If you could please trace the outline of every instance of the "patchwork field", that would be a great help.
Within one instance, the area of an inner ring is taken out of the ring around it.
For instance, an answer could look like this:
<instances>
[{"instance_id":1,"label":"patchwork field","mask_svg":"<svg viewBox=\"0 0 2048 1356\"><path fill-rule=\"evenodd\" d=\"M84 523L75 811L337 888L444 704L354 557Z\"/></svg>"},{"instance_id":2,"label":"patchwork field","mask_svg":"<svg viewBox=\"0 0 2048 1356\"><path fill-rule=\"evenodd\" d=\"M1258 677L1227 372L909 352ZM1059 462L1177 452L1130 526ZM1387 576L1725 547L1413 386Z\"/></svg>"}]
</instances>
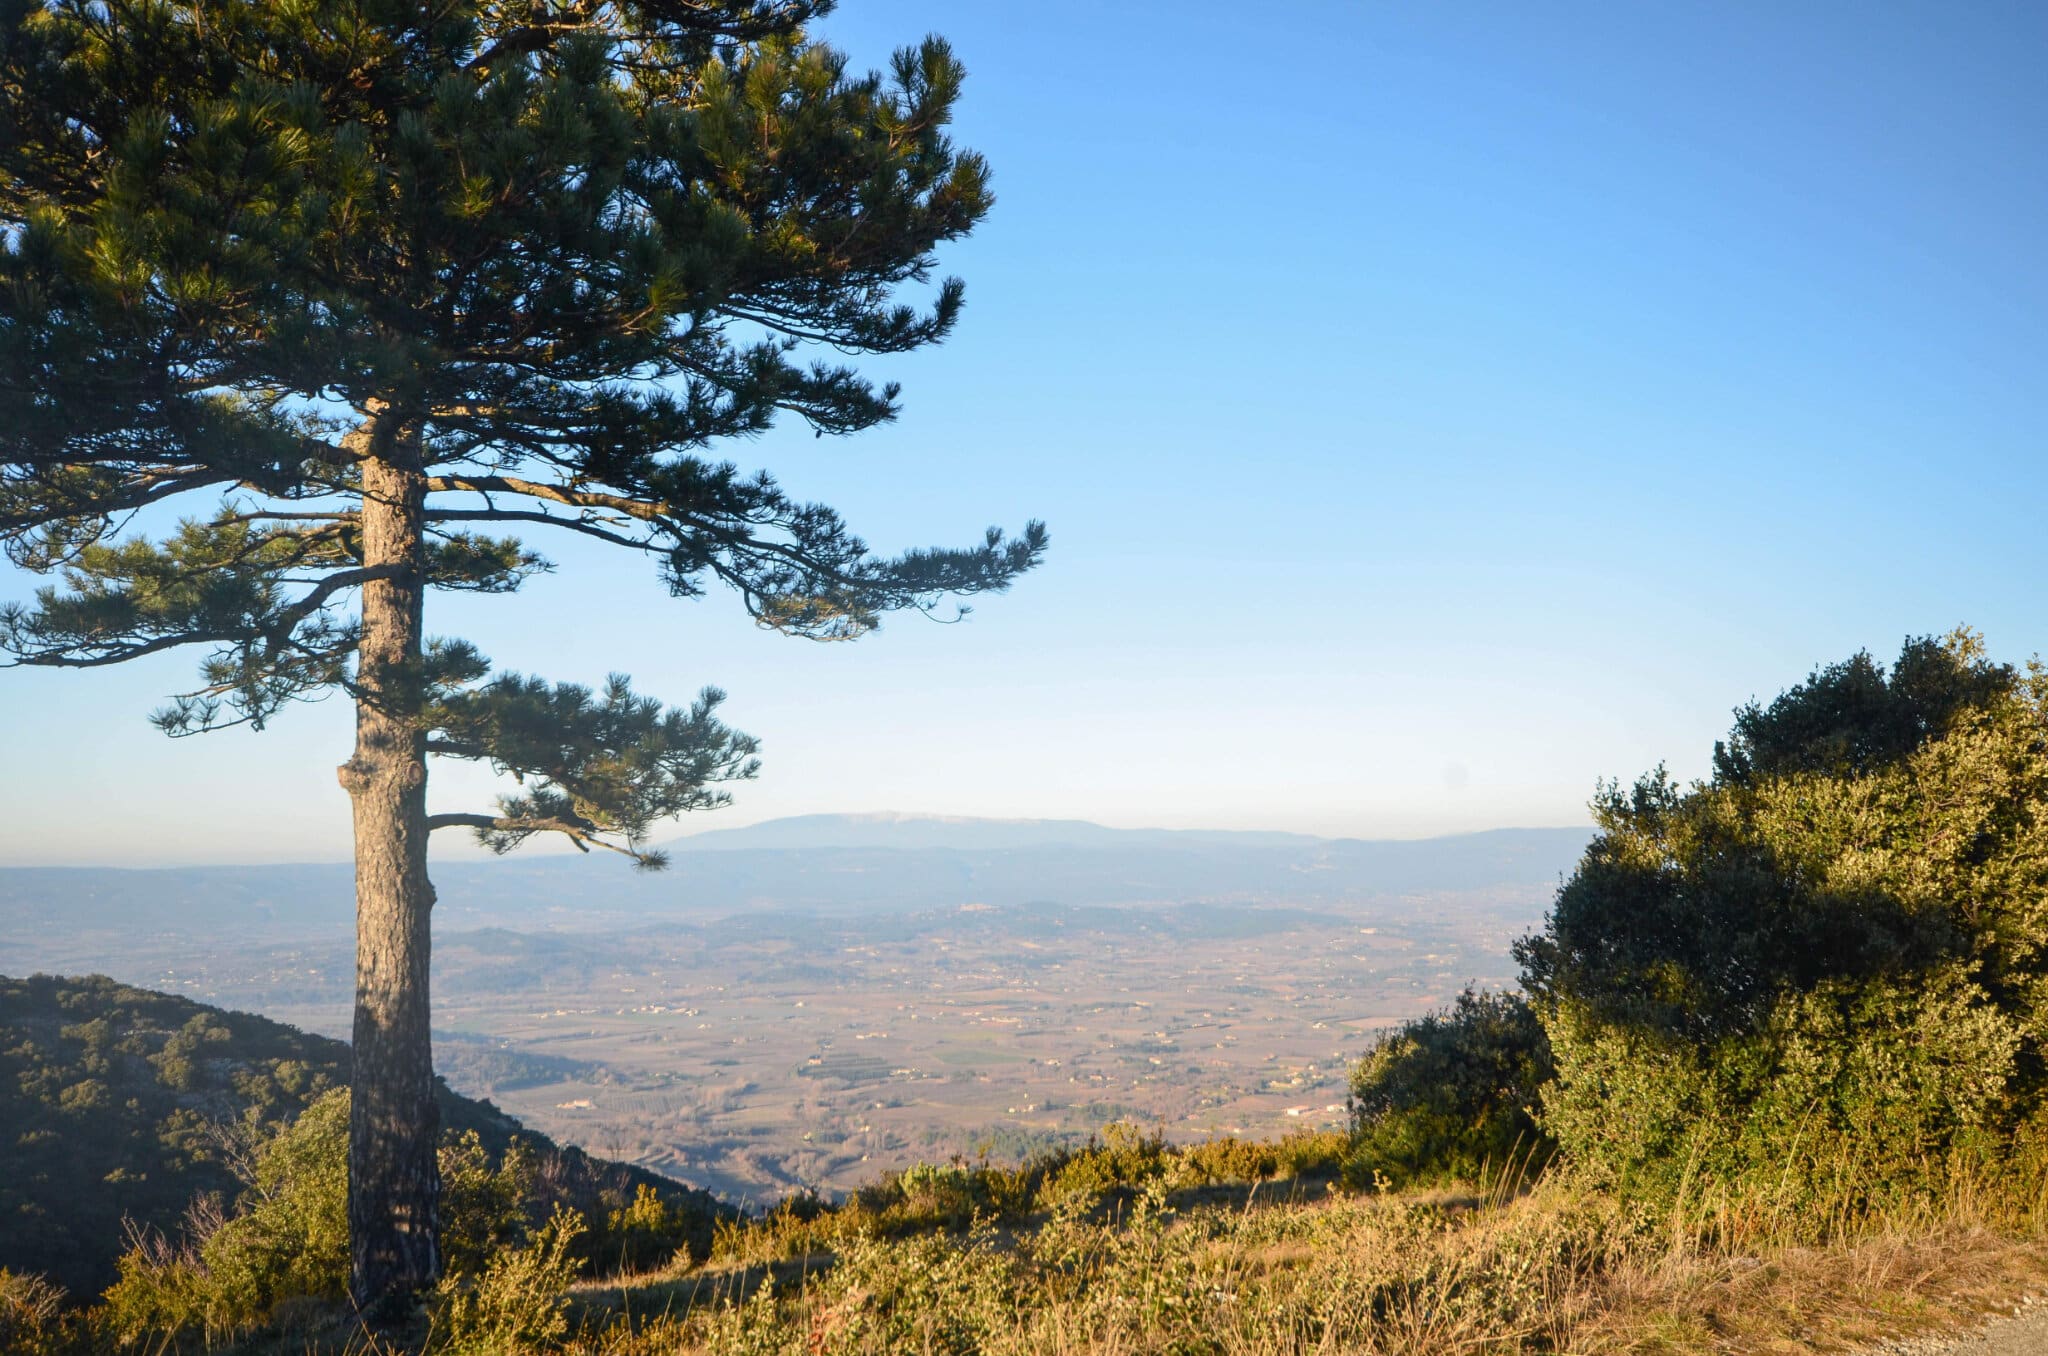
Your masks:
<instances>
[{"instance_id":1,"label":"patchwork field","mask_svg":"<svg viewBox=\"0 0 2048 1356\"><path fill-rule=\"evenodd\" d=\"M968 907L857 919L767 914L628 932L538 933L492 928L443 935L435 953L437 1060L450 1082L558 1138L757 1204L806 1187L836 1193L917 1159L1018 1155L1128 1117L1179 1138L1328 1126L1345 1119L1345 1068L1374 1031L1446 1001L1465 983L1500 983L1512 973L1507 944L1538 921L1547 893L1508 889L1451 895L1394 897L1320 909L1203 904L1158 908ZM92 969L346 1036L351 952L344 937L311 944L242 946L154 941L147 956L99 957Z\"/></svg>"}]
</instances>

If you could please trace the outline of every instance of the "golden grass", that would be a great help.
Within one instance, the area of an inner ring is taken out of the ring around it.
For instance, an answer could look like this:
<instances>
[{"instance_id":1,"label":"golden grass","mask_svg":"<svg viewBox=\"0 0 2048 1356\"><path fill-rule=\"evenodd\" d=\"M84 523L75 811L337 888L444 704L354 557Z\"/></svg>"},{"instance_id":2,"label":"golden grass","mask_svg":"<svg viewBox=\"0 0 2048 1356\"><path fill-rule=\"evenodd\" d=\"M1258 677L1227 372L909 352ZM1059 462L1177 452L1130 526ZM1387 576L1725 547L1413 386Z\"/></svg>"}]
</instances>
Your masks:
<instances>
[{"instance_id":1,"label":"golden grass","mask_svg":"<svg viewBox=\"0 0 2048 1356\"><path fill-rule=\"evenodd\" d=\"M984 1254L934 1313L888 1312L898 1244L877 1244L862 1255L858 1280L835 1277L832 1258L712 1268L624 1287L579 1286L590 1320L575 1350L593 1356L699 1356L747 1349L843 1353L912 1350L1148 1356L1207 1351L1222 1356L1301 1356L1336 1352L1399 1356L1524 1352L1663 1355L1848 1352L1877 1340L1958 1326L2048 1285L2048 1242L2027 1222L1958 1190L1955 1199L1856 1222L1844 1216L1834 1242L1813 1247L1730 1218L1644 1225L1600 1196L1549 1182L1519 1193L1504 1189L1415 1197L1205 1201L1170 1219L1079 1226L1071 1262L1057 1267L1028 1227L940 1245ZM752 1329L731 1319L772 1273L782 1299L755 1303ZM922 1254L900 1259L906 1269L933 1265L932 1239Z\"/></svg>"},{"instance_id":2,"label":"golden grass","mask_svg":"<svg viewBox=\"0 0 2048 1356\"><path fill-rule=\"evenodd\" d=\"M2048 1285L2048 1245L1978 1225L1955 1224L1884 1230L1869 1237L1825 1247L1776 1247L1752 1256L1721 1252L1628 1259L1605 1274L1586 1298L1566 1350L1593 1354L1818 1353L1852 1351L1883 1339L1959 1327Z\"/></svg>"},{"instance_id":3,"label":"golden grass","mask_svg":"<svg viewBox=\"0 0 2048 1356\"><path fill-rule=\"evenodd\" d=\"M1557 1173L1529 1184L1514 1170L1476 1189L1352 1196L1312 1181L1169 1189L1162 1179L1134 1195L1060 1196L1051 1208L950 1233L941 1224L890 1235L800 1221L761 1221L713 1264L572 1287L574 1329L566 1341L487 1354L584 1356L891 1356L898 1352L990 1356L1488 1356L1522 1353L1649 1356L1852 1352L1881 1339L1957 1327L2048 1288L2048 1199L2025 1200L1965 1173L1938 1199L1916 1199L1887 1208L1790 1213L1741 1196L1691 1201L1659 1217ZM245 1344L251 1356L408 1356L434 1337L371 1345L336 1314L327 1324L307 1322ZM472 1344L447 1356L486 1356Z\"/></svg>"}]
</instances>

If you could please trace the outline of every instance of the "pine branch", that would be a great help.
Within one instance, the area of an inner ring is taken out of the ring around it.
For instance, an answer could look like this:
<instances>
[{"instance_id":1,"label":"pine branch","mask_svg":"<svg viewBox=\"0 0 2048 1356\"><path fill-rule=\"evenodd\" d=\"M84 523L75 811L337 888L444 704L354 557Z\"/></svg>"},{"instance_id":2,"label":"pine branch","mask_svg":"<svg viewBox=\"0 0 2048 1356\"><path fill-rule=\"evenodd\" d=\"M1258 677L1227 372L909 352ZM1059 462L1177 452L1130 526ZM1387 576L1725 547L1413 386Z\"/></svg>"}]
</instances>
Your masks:
<instances>
[{"instance_id":1,"label":"pine branch","mask_svg":"<svg viewBox=\"0 0 2048 1356\"><path fill-rule=\"evenodd\" d=\"M718 692L669 709L615 677L597 691L491 671L475 647L420 634L425 588L507 593L549 564L514 539L479 536L461 525L517 521L655 554L672 593L690 597L723 580L765 626L824 640L872 631L883 612L1006 587L1045 550L1041 525L954 548L875 555L835 512L697 454L796 417L821 434L848 434L893 420L900 391L830 354L894 353L943 340L961 311L959 283L937 278L935 248L972 230L991 205L985 164L945 136L964 72L935 37L865 75L798 31L828 0L438 0L433 6L27 0L0 7L0 540L15 560L61 581L0 610L0 658L86 668L193 644L209 645L198 685L153 718L171 736L264 722L289 703L341 692L357 702L358 742L342 781L358 799L362 860L397 862L361 898L365 954L399 957L431 896L422 861L402 848L422 828L466 827L500 853L543 831L661 865L646 836L664 818L726 803L724 784L756 774L755 741L717 721ZM397 1312L434 1274L434 1216L429 1094L425 976L398 962L360 967L359 1109L351 1150L352 1295L367 1312ZM426 816L417 798L369 793L420 785L423 751L484 762L522 785L491 814ZM196 489L226 496L210 521L184 521L159 541L126 536L162 505Z\"/></svg>"},{"instance_id":2,"label":"pine branch","mask_svg":"<svg viewBox=\"0 0 2048 1356\"><path fill-rule=\"evenodd\" d=\"M526 818L484 814L445 813L428 816L427 827L429 831L452 827L467 827L474 830L480 843L501 854L536 834L554 833L566 836L578 850L587 854L594 845L630 857L641 869L658 870L667 864L666 854L611 842L600 836L593 824L559 819Z\"/></svg>"},{"instance_id":3,"label":"pine branch","mask_svg":"<svg viewBox=\"0 0 2048 1356\"><path fill-rule=\"evenodd\" d=\"M554 516L544 512L494 509L466 510L431 508L426 513L427 521L434 523L468 521L526 522L561 528L589 536L609 544L644 551L660 550L658 544L649 540L632 538L607 530L589 519Z\"/></svg>"},{"instance_id":4,"label":"pine branch","mask_svg":"<svg viewBox=\"0 0 2048 1356\"><path fill-rule=\"evenodd\" d=\"M485 762L528 788L522 795L503 799L486 844L507 852L527 836L518 826L539 824L556 833L566 824L583 833L619 835L636 855L651 824L691 810L717 807L729 799L716 784L753 777L758 769L756 741L727 727L713 715L724 694L707 688L689 708L669 708L633 692L626 678L614 674L601 692L509 673L477 689L450 682L439 685L425 715L428 754ZM443 662L470 675L484 664L473 652L451 652Z\"/></svg>"},{"instance_id":5,"label":"pine branch","mask_svg":"<svg viewBox=\"0 0 2048 1356\"><path fill-rule=\"evenodd\" d=\"M504 476L431 476L429 491L536 498L648 524L653 535L645 542L609 534L589 521L493 508L451 511L486 521L505 516L603 536L666 556L673 590L693 593L692 575L706 570L737 590L755 620L773 628L820 639L845 639L873 629L882 610L927 606L944 595L1000 591L1041 558L1048 542L1043 526L1032 522L1015 542L991 528L979 549L914 551L893 559L875 558L828 509L792 502L767 478L737 483L730 467L712 469L680 463L648 470L647 489L659 490L661 480L693 492L698 504L686 506L664 498L632 496ZM755 526L774 527L787 536L764 536Z\"/></svg>"}]
</instances>

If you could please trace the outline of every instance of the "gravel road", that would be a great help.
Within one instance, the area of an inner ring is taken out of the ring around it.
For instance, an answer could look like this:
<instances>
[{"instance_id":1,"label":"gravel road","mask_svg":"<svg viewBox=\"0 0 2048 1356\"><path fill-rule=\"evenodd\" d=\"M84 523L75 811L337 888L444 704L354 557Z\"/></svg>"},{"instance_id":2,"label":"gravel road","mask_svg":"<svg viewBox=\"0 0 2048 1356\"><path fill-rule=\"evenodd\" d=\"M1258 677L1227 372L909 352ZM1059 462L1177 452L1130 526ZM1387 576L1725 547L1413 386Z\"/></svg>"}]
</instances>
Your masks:
<instances>
[{"instance_id":1,"label":"gravel road","mask_svg":"<svg viewBox=\"0 0 2048 1356\"><path fill-rule=\"evenodd\" d=\"M2028 1296L2007 1315L1991 1319L1972 1332L1959 1335L1895 1340L1865 1349L1861 1356L2048 1356L2048 1297Z\"/></svg>"}]
</instances>

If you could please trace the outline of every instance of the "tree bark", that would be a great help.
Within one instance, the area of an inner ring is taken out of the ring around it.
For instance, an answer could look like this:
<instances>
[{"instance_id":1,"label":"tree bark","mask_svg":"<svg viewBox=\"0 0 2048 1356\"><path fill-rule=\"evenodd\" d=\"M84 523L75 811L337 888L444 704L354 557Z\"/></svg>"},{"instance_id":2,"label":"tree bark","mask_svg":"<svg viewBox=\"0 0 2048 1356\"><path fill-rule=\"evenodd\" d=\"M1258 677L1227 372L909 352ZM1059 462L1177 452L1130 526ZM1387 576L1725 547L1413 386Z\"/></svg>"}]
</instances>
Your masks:
<instances>
[{"instance_id":1,"label":"tree bark","mask_svg":"<svg viewBox=\"0 0 2048 1356\"><path fill-rule=\"evenodd\" d=\"M432 1068L429 1010L430 911L435 897L427 872L426 762L421 724L425 479L417 428L406 428L383 407L373 407L362 475L362 553L364 566L392 571L363 585L357 671L357 738L353 755L339 773L352 801L355 837L357 937L348 1200L352 1299L372 1318L390 1316L436 1279L439 1271L438 1113Z\"/></svg>"}]
</instances>

